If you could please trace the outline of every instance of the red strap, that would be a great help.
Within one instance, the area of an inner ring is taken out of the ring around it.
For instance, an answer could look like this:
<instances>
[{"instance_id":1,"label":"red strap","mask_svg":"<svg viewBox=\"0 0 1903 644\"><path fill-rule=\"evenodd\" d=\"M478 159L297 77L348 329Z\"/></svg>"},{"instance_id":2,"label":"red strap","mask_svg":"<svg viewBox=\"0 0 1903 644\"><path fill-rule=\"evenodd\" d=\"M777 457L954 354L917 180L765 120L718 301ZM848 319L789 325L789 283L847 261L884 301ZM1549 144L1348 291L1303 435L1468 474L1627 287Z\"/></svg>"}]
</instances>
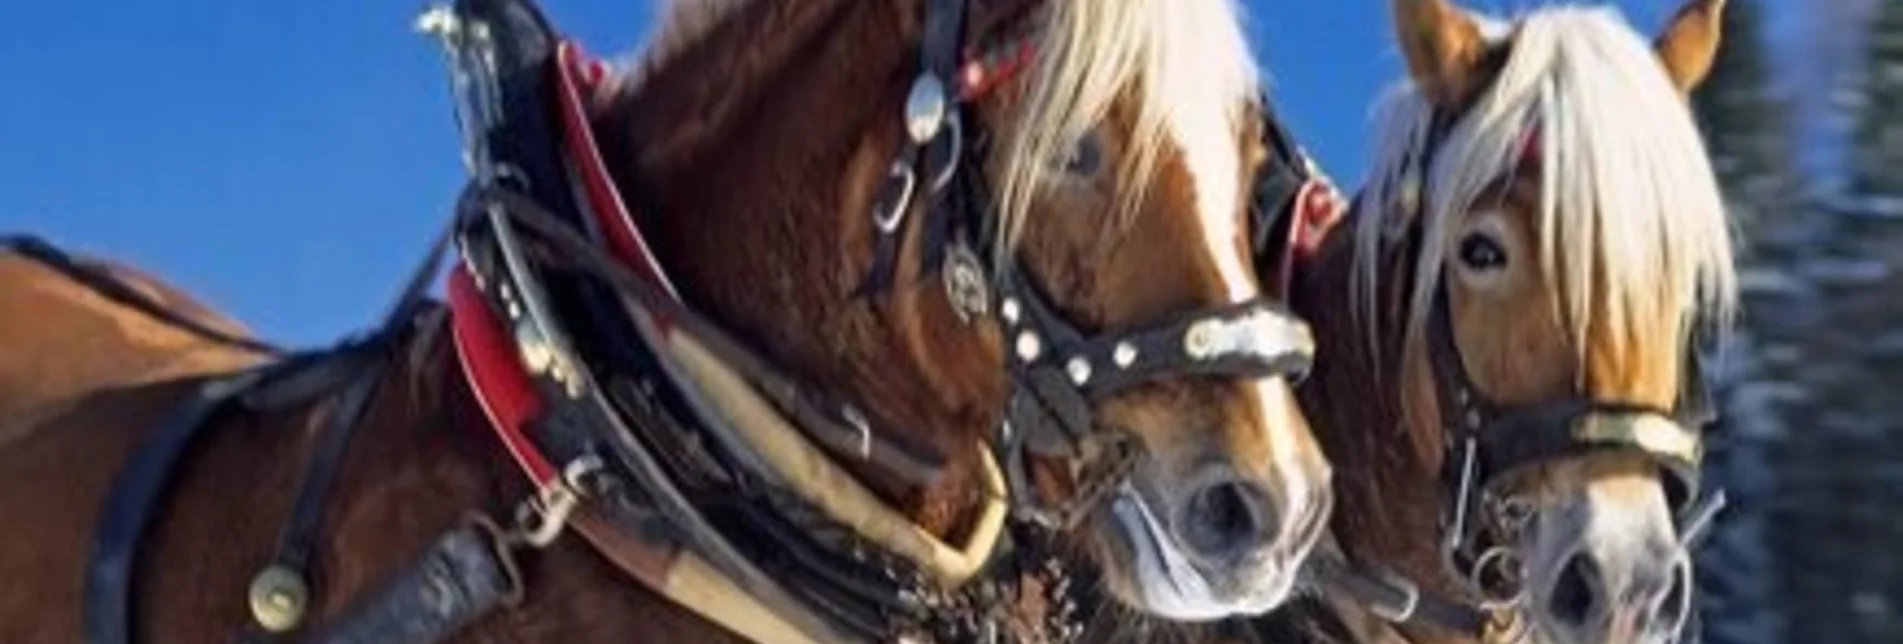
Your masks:
<instances>
[{"instance_id":1,"label":"red strap","mask_svg":"<svg viewBox=\"0 0 1903 644\"><path fill-rule=\"evenodd\" d=\"M524 432L527 423L541 413L543 405L519 359L511 336L506 333L504 323L491 311L464 265L458 264L448 274L447 289L454 341L462 370L483 412L513 457L537 485L549 485L557 479L557 471Z\"/></svg>"},{"instance_id":2,"label":"red strap","mask_svg":"<svg viewBox=\"0 0 1903 644\"><path fill-rule=\"evenodd\" d=\"M1542 127L1536 124L1525 131L1519 143L1518 162L1537 168L1543 161L1543 144Z\"/></svg>"},{"instance_id":3,"label":"red strap","mask_svg":"<svg viewBox=\"0 0 1903 644\"><path fill-rule=\"evenodd\" d=\"M576 44L564 41L557 48L557 74L559 112L563 125L564 151L584 190L588 209L598 219L597 223L606 233L611 251L622 261L678 299L677 293L626 208L625 203L606 169L587 117L585 96L590 96L604 74L603 67L597 62L588 60Z\"/></svg>"},{"instance_id":4,"label":"red strap","mask_svg":"<svg viewBox=\"0 0 1903 644\"><path fill-rule=\"evenodd\" d=\"M1337 190L1326 180L1318 177L1310 179L1296 196L1295 212L1298 218L1295 223L1297 227L1291 236L1293 248L1305 258L1318 251L1327 237L1342 219L1346 209L1346 205Z\"/></svg>"},{"instance_id":5,"label":"red strap","mask_svg":"<svg viewBox=\"0 0 1903 644\"><path fill-rule=\"evenodd\" d=\"M1035 57L1036 49L1032 41L1026 39L988 50L977 56L968 57L967 61L960 67L956 91L959 101L971 101L984 95L1022 71Z\"/></svg>"}]
</instances>

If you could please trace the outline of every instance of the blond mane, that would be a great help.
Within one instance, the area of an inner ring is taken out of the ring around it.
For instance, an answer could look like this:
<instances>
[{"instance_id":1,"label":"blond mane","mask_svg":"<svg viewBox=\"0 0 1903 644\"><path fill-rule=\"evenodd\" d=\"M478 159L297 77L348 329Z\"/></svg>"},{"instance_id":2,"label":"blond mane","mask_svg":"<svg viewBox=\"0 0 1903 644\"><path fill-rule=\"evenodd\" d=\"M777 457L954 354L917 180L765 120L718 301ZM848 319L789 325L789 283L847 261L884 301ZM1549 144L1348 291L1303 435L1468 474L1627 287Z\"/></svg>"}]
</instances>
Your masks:
<instances>
[{"instance_id":1,"label":"blond mane","mask_svg":"<svg viewBox=\"0 0 1903 644\"><path fill-rule=\"evenodd\" d=\"M1527 15L1513 26L1510 55L1493 84L1447 134L1426 171L1417 170L1435 109L1411 87L1402 87L1384 101L1378 114L1380 150L1362 204L1356 242L1357 306L1369 321L1376 320L1382 252L1417 212L1425 216L1424 237L1410 297L1409 343L1418 341L1438 285L1453 223L1493 184L1517 167L1521 142L1530 128L1539 128L1543 169L1538 240L1543 267L1573 345L1583 360L1589 346L1612 346L1621 356L1632 343L1657 340L1658 320L1676 320L1680 339L1701 321L1726 330L1733 320L1737 297L1730 229L1706 151L1687 105L1668 79L1652 49L1614 10L1555 6ZM1419 185L1426 185L1430 203L1411 204Z\"/></svg>"},{"instance_id":2,"label":"blond mane","mask_svg":"<svg viewBox=\"0 0 1903 644\"><path fill-rule=\"evenodd\" d=\"M1013 243L1034 197L1081 136L1100 123L1118 99L1131 98L1135 123L1119 172L1119 210L1127 214L1143 199L1167 144L1176 143L1197 185L1199 208L1205 216L1233 216L1241 169L1236 139L1261 80L1243 31L1240 8L1229 0L1072 0L1051 2L1044 13L1045 26L1038 43L1038 63L1027 83L1030 90L1015 118L1015 133L1003 154L999 198L1003 221L1001 250Z\"/></svg>"},{"instance_id":3,"label":"blond mane","mask_svg":"<svg viewBox=\"0 0 1903 644\"><path fill-rule=\"evenodd\" d=\"M1146 197L1160 158L1174 143L1195 183L1200 217L1228 222L1240 206L1241 156L1236 140L1259 89L1260 75L1244 33L1241 7L1233 0L1049 0L1038 15L1042 28L1033 36L1038 56L1025 85L1030 89L1013 116L1013 135L1000 151L997 203L1001 221L999 250L1013 247L1036 194L1050 181L1079 138L1101 123L1117 100L1129 99L1135 123L1119 168L1118 212L1126 216ZM648 71L665 64L736 11L757 0L672 0L662 7L656 29L637 56L623 60L617 84L624 88L636 86ZM1245 279L1239 260L1224 270L1237 280Z\"/></svg>"}]
</instances>

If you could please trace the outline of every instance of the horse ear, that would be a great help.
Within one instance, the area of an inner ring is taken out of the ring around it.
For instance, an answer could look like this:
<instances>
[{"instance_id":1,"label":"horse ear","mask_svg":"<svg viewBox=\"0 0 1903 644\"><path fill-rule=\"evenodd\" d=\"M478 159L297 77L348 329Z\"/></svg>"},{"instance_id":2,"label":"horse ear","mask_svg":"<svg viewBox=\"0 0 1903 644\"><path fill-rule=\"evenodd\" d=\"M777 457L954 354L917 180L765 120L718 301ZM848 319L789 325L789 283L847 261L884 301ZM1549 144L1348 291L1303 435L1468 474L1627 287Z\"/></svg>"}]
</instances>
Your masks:
<instances>
[{"instance_id":1,"label":"horse ear","mask_svg":"<svg viewBox=\"0 0 1903 644\"><path fill-rule=\"evenodd\" d=\"M1721 24L1725 0L1690 0L1677 13L1669 26L1656 42L1655 49L1670 78L1681 94L1688 96L1705 78L1711 68L1721 41Z\"/></svg>"},{"instance_id":2,"label":"horse ear","mask_svg":"<svg viewBox=\"0 0 1903 644\"><path fill-rule=\"evenodd\" d=\"M1429 100L1441 106L1452 106L1463 102L1480 84L1486 44L1478 24L1465 11L1442 0L1393 0L1391 4L1396 35L1415 83Z\"/></svg>"}]
</instances>

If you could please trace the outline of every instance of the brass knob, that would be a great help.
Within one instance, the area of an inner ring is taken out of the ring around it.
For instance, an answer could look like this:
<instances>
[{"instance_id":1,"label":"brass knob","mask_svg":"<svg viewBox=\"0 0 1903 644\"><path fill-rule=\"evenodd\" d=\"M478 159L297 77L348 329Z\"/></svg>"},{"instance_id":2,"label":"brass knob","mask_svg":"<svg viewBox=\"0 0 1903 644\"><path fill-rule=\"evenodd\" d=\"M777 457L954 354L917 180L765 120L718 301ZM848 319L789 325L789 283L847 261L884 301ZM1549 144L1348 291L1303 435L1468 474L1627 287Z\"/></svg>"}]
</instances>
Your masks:
<instances>
[{"instance_id":1,"label":"brass knob","mask_svg":"<svg viewBox=\"0 0 1903 644\"><path fill-rule=\"evenodd\" d=\"M254 620L265 629L274 633L284 633L296 628L302 620L308 608L309 598L309 589L305 581L298 573L283 565L272 565L259 572L253 579L249 587L248 598Z\"/></svg>"}]
</instances>

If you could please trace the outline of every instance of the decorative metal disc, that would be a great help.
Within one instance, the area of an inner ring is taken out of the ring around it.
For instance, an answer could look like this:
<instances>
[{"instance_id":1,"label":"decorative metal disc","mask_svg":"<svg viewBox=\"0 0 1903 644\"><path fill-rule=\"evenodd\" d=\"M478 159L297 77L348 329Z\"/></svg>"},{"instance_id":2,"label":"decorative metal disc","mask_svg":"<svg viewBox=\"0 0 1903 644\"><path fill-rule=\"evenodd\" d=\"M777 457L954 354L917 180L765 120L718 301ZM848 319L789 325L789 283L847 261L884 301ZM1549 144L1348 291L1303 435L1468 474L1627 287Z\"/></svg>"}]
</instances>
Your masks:
<instances>
[{"instance_id":1,"label":"decorative metal disc","mask_svg":"<svg viewBox=\"0 0 1903 644\"><path fill-rule=\"evenodd\" d=\"M905 119L907 130L914 143L922 145L932 140L943 127L949 110L948 95L943 81L931 73L923 73L916 78L907 97Z\"/></svg>"},{"instance_id":2,"label":"decorative metal disc","mask_svg":"<svg viewBox=\"0 0 1903 644\"><path fill-rule=\"evenodd\" d=\"M254 620L262 627L271 632L280 633L292 630L302 621L308 607L309 591L307 584L297 573L282 565L273 565L257 573L248 588L248 601Z\"/></svg>"},{"instance_id":3,"label":"decorative metal disc","mask_svg":"<svg viewBox=\"0 0 1903 644\"><path fill-rule=\"evenodd\" d=\"M953 243L948 247L944 264L941 271L948 299L962 321L968 323L973 319L988 314L991 295L985 272L977 256L965 243Z\"/></svg>"}]
</instances>

